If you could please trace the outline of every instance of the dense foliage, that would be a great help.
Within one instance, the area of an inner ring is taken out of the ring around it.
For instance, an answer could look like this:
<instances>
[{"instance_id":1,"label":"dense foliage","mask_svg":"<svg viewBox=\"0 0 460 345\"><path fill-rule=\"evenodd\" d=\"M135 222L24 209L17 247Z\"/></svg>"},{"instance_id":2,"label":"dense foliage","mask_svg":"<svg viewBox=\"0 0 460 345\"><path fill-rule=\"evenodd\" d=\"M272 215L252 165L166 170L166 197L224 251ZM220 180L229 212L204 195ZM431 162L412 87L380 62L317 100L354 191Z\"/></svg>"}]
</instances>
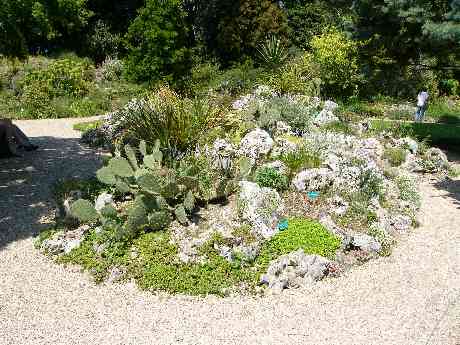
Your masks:
<instances>
[{"instance_id":1,"label":"dense foliage","mask_svg":"<svg viewBox=\"0 0 460 345\"><path fill-rule=\"evenodd\" d=\"M219 66L228 69L242 63L253 68L263 68L269 75L279 67L283 67L283 74L270 85L283 92L298 92L302 84L293 85L296 79L323 80L321 91L328 96L346 98L355 95L371 97L381 94L413 98L421 87L427 87L431 94L456 95L458 91L459 69L460 3L456 0L375 1L365 0L290 1L254 0L235 1L201 0L139 0L133 1L39 0L13 1L1 0L0 8L0 55L24 59L30 54L57 54L68 49L89 57L99 64L108 57L124 58L126 67L125 73L133 80L152 83L167 82L179 91L188 91L195 70L203 71L202 66ZM308 60L308 73L297 71L299 53L304 56L304 63ZM311 52L313 58L306 59Z\"/></svg>"},{"instance_id":2,"label":"dense foliage","mask_svg":"<svg viewBox=\"0 0 460 345\"><path fill-rule=\"evenodd\" d=\"M180 1L174 0L161 1L159 0L147 0L144 8L139 11L139 15L130 26L127 35L128 51L127 62L128 73L132 79L139 81L147 81L167 79L170 83L179 78L187 71L189 64L190 53L187 47L187 41L188 29L185 24L185 13L181 6Z\"/></svg>"}]
</instances>

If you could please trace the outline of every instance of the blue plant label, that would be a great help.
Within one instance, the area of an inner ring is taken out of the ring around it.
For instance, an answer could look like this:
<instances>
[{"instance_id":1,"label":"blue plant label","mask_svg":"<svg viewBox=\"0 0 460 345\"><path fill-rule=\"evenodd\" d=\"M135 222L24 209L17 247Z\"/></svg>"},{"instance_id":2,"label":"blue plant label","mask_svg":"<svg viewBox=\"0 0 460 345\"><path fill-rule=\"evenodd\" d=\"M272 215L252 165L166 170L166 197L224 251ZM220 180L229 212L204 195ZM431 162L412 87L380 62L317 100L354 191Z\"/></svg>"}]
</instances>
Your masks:
<instances>
[{"instance_id":1,"label":"blue plant label","mask_svg":"<svg viewBox=\"0 0 460 345\"><path fill-rule=\"evenodd\" d=\"M319 192L308 192L308 196L309 198L314 200L315 199L319 197Z\"/></svg>"},{"instance_id":2,"label":"blue plant label","mask_svg":"<svg viewBox=\"0 0 460 345\"><path fill-rule=\"evenodd\" d=\"M288 226L288 220L281 220L283 221L279 222L278 226L278 230L281 231L287 230Z\"/></svg>"}]
</instances>

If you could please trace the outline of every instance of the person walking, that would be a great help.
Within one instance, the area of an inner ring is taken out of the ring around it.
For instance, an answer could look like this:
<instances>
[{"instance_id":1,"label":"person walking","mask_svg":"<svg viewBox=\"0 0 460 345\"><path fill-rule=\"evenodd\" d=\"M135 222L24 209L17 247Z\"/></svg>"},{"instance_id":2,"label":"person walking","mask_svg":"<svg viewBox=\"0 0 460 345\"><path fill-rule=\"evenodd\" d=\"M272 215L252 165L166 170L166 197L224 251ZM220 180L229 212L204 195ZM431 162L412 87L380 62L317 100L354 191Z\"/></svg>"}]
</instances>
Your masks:
<instances>
[{"instance_id":1,"label":"person walking","mask_svg":"<svg viewBox=\"0 0 460 345\"><path fill-rule=\"evenodd\" d=\"M415 116L415 122L422 122L424 118L425 113L428 106L428 101L429 95L426 89L422 89L419 93L417 97L417 110Z\"/></svg>"}]
</instances>

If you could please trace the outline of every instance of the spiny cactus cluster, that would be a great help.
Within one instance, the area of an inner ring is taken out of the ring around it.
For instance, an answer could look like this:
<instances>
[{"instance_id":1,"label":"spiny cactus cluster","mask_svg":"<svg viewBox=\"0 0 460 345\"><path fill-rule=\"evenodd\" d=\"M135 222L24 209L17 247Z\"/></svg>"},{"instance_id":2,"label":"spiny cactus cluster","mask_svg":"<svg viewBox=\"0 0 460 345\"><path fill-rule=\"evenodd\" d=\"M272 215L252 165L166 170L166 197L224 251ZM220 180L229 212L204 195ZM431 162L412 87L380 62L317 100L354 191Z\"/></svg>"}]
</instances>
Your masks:
<instances>
[{"instance_id":1,"label":"spiny cactus cluster","mask_svg":"<svg viewBox=\"0 0 460 345\"><path fill-rule=\"evenodd\" d=\"M141 142L138 150L134 150L130 145L125 145L124 150L126 158L120 156L112 158L106 166L97 171L97 177L102 183L114 187L122 194L130 193L135 196L133 203L125 212L124 222L120 230L131 233L143 228L148 228L152 230L160 230L166 228L174 218L185 225L188 221L188 216L195 207L196 198L199 194L199 186L198 179L193 176L179 176L176 171L162 166L163 155L160 149L160 144L157 140L151 154L147 153L146 142ZM71 210L74 216L83 222L100 220L103 224L119 228L118 211L111 205L107 205L98 213L91 202L84 200L78 200L72 205ZM137 161L139 156L142 162Z\"/></svg>"}]
</instances>

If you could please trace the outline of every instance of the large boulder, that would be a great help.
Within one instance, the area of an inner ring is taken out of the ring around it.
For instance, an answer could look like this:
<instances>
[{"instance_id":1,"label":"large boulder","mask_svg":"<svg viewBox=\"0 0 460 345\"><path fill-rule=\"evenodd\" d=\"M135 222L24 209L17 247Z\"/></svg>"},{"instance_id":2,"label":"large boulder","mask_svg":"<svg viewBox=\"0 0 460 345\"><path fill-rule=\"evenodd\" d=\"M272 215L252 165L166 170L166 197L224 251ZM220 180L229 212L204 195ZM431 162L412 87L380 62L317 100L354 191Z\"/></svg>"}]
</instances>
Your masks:
<instances>
[{"instance_id":1,"label":"large boulder","mask_svg":"<svg viewBox=\"0 0 460 345\"><path fill-rule=\"evenodd\" d=\"M239 150L239 154L250 158L252 162L255 162L261 157L268 154L272 149L274 145L274 141L266 131L265 131L258 128L245 135L241 141Z\"/></svg>"},{"instance_id":2,"label":"large boulder","mask_svg":"<svg viewBox=\"0 0 460 345\"><path fill-rule=\"evenodd\" d=\"M322 190L327 187L332 185L334 181L334 176L330 170L325 168L316 168L302 171L296 175L292 182L297 191L301 192L308 191L318 191Z\"/></svg>"},{"instance_id":3,"label":"large boulder","mask_svg":"<svg viewBox=\"0 0 460 345\"><path fill-rule=\"evenodd\" d=\"M327 100L324 104L323 110L314 118L313 123L318 126L322 126L330 123L339 121L338 117L333 114L335 113L333 113L338 106L339 105L332 101Z\"/></svg>"},{"instance_id":4,"label":"large boulder","mask_svg":"<svg viewBox=\"0 0 460 345\"><path fill-rule=\"evenodd\" d=\"M413 154L417 154L419 147L418 143L413 139L408 137L406 137L394 141L394 144L398 147L400 147L408 150Z\"/></svg>"},{"instance_id":5,"label":"large boulder","mask_svg":"<svg viewBox=\"0 0 460 345\"><path fill-rule=\"evenodd\" d=\"M238 210L241 218L253 226L253 233L264 238L269 238L277 232L277 226L282 216L284 210L284 206L281 198L278 192L270 188L260 187L255 183L246 181L241 181L239 185L240 187L240 192L238 198Z\"/></svg>"}]
</instances>

